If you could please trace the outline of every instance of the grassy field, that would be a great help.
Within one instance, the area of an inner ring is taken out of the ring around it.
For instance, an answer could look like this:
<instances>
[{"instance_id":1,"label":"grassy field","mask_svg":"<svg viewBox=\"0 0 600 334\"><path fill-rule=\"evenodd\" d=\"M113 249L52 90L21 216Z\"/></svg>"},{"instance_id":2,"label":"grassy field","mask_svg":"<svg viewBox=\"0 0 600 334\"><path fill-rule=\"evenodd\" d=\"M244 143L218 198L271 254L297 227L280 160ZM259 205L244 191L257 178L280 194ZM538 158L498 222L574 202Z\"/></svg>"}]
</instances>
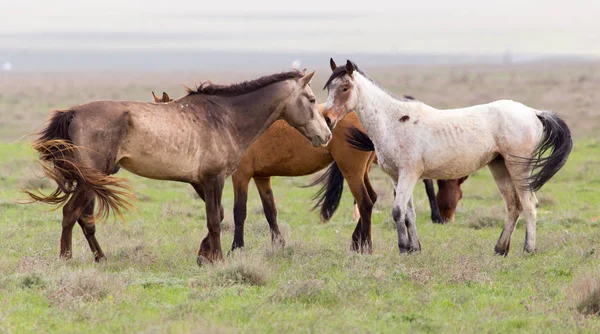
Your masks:
<instances>
[{"instance_id":1,"label":"grassy field","mask_svg":"<svg viewBox=\"0 0 600 334\"><path fill-rule=\"evenodd\" d=\"M78 226L74 231L74 259L68 262L58 260L61 213L46 206L16 204L25 197L17 190L23 186L51 191L51 182L37 178L35 156L26 141L15 139L40 127L50 108L60 108L98 98L150 100L150 91L168 90L174 98L179 90L173 82L194 84L167 74L92 74L76 79L74 73L59 75L10 74L13 79L0 78L0 193L0 246L4 255L0 257L0 332L400 332L600 332L600 317L582 315L578 310L581 292L600 275L600 139L598 135L600 108L596 87L600 87L600 65L582 65L513 67L484 69L479 67L402 69L366 71L399 93L412 94L438 107L453 107L510 97L540 109L552 109L565 116L576 137L574 150L565 168L538 193L538 252L532 255L522 253L525 230L522 222L517 226L509 257L494 256L493 248L503 226L504 206L487 168L472 175L463 186L464 194L454 223L443 226L431 224L425 193L420 185L415 194L419 233L423 249L420 254L398 256L396 231L391 216L392 192L390 180L375 167L371 175L379 197L374 216L374 255L360 255L350 252L352 197L346 188L340 208L330 223L320 225L317 213L309 212L314 189L298 187L310 183L312 177L274 179L280 225L288 244L283 250L273 250L257 192L250 190L245 250L227 256L224 263L198 268L194 257L206 232L204 205L189 185L148 180L121 171L119 175L129 178L137 196L136 209L126 215L126 222L111 219L98 223L97 237L108 258L97 265ZM221 240L226 249L231 245L233 194L228 180L223 201L226 211ZM221 78L245 77L249 74L228 74Z\"/></svg>"}]
</instances>

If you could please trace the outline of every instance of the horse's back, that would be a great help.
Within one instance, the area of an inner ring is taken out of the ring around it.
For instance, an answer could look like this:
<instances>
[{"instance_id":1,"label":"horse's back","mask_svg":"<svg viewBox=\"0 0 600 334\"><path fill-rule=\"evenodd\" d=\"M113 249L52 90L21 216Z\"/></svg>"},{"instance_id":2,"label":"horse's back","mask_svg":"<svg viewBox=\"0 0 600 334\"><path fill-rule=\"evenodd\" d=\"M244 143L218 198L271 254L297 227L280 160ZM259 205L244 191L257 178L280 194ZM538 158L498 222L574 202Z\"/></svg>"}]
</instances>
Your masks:
<instances>
[{"instance_id":1,"label":"horse's back","mask_svg":"<svg viewBox=\"0 0 600 334\"><path fill-rule=\"evenodd\" d=\"M280 120L272 124L242 156L238 168L239 173L246 173L252 176L298 176L311 174L326 167L332 160L327 148L316 148L298 131L284 121Z\"/></svg>"}]
</instances>

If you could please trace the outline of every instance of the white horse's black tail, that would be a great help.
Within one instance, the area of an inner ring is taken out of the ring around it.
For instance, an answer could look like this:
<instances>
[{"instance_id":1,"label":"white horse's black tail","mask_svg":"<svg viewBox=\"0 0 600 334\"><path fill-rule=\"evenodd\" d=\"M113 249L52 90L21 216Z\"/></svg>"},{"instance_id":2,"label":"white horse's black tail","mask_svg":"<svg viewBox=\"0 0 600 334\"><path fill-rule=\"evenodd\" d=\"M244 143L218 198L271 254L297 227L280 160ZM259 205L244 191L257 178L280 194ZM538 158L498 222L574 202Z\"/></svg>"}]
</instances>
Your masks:
<instances>
[{"instance_id":1,"label":"white horse's black tail","mask_svg":"<svg viewBox=\"0 0 600 334\"><path fill-rule=\"evenodd\" d=\"M346 133L346 141L354 148L361 151L365 151L369 152L375 150L374 144L366 133L354 126L350 126Z\"/></svg>"},{"instance_id":2,"label":"white horse's black tail","mask_svg":"<svg viewBox=\"0 0 600 334\"><path fill-rule=\"evenodd\" d=\"M525 164L532 168L534 172L527 180L527 188L537 191L561 169L566 162L571 151L573 144L570 131L565 122L557 116L550 112L544 111L538 111L536 114L543 126L543 134L541 142L538 145L532 157L525 159Z\"/></svg>"}]
</instances>

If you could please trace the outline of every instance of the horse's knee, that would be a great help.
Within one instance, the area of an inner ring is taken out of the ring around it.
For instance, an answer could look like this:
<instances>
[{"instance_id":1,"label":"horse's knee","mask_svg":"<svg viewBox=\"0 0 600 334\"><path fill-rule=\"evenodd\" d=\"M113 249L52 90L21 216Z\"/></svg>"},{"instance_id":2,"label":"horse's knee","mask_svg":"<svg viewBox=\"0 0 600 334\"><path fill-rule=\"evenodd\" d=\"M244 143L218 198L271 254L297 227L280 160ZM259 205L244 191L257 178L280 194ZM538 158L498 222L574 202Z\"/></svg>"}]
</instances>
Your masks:
<instances>
[{"instance_id":1,"label":"horse's knee","mask_svg":"<svg viewBox=\"0 0 600 334\"><path fill-rule=\"evenodd\" d=\"M400 222L402 218L402 211L399 206L394 206L392 210L392 216L395 222Z\"/></svg>"}]
</instances>

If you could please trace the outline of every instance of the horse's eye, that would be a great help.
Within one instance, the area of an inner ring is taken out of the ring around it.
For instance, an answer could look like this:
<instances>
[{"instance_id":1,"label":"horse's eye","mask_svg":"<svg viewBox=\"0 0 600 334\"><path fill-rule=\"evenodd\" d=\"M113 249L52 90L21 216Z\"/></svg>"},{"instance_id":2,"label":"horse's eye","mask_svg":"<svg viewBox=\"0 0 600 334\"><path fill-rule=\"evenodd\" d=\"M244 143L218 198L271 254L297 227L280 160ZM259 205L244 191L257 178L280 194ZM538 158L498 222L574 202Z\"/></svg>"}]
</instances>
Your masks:
<instances>
[{"instance_id":1,"label":"horse's eye","mask_svg":"<svg viewBox=\"0 0 600 334\"><path fill-rule=\"evenodd\" d=\"M310 103L314 103L317 101L314 99L315 98L309 100Z\"/></svg>"},{"instance_id":2,"label":"horse's eye","mask_svg":"<svg viewBox=\"0 0 600 334\"><path fill-rule=\"evenodd\" d=\"M343 88L343 92L347 92L348 90L347 86L346 88Z\"/></svg>"}]
</instances>

